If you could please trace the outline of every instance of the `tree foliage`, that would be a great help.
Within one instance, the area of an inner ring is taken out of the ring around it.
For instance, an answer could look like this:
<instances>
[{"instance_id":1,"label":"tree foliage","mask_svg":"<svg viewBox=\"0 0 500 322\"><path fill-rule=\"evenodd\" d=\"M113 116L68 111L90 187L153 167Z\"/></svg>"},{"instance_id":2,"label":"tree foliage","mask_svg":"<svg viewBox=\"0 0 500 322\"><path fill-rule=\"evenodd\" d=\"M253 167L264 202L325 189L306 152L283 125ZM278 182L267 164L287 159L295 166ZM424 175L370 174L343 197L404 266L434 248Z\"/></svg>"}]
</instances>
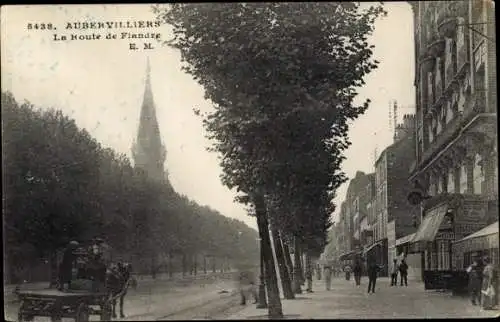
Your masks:
<instances>
[{"instance_id":1,"label":"tree foliage","mask_svg":"<svg viewBox=\"0 0 500 322\"><path fill-rule=\"evenodd\" d=\"M355 119L367 109L369 100L360 105L355 105L356 89L364 84L364 77L378 65L372 58L372 47L367 40L374 28L374 21L385 12L379 4L362 9L356 2L338 2L334 3L272 3L174 4L156 10L159 16L173 27L174 37L166 43L180 50L184 64L183 69L205 88L205 97L214 103L214 111L204 115L204 124L213 143L212 151L220 153L223 172L222 182L230 188L236 188L242 195L237 199L244 203L251 202L255 193L264 194L281 228L302 241L312 253L319 254L326 244L326 231L330 225L331 201L336 190L346 179L341 167L343 152L350 144L348 137L348 121Z\"/></svg>"},{"instance_id":2,"label":"tree foliage","mask_svg":"<svg viewBox=\"0 0 500 322\"><path fill-rule=\"evenodd\" d=\"M240 221L225 217L215 210L198 204L178 194L169 186L150 181L145 174L131 165L127 157L102 146L84 130L78 128L74 121L58 111L37 109L29 103L18 104L10 93L2 93L2 123L4 196L5 250L11 267L23 266L22 251L29 257L32 249L39 258L45 258L74 239L84 241L96 236L104 237L116 252L137 262L144 262L149 257L164 253L185 254L203 254L221 258L226 257L234 261L255 260L258 256L256 237L258 233Z\"/></svg>"}]
</instances>

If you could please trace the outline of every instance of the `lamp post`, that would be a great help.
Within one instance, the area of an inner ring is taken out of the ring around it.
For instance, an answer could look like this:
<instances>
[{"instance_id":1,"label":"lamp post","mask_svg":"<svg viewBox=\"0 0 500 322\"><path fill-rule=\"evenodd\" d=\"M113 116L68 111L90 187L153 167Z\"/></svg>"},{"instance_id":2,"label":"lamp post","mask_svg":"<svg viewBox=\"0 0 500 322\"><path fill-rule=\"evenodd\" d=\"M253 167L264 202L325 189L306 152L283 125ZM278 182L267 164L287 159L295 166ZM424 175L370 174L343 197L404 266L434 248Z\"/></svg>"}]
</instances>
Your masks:
<instances>
[{"instance_id":1,"label":"lamp post","mask_svg":"<svg viewBox=\"0 0 500 322\"><path fill-rule=\"evenodd\" d=\"M264 259L264 255L261 238L257 238L258 242L259 242L260 252L260 275L259 294L258 299L259 299L258 303L256 307L256 308L260 309L264 309L267 308L266 294L265 289L265 280Z\"/></svg>"}]
</instances>

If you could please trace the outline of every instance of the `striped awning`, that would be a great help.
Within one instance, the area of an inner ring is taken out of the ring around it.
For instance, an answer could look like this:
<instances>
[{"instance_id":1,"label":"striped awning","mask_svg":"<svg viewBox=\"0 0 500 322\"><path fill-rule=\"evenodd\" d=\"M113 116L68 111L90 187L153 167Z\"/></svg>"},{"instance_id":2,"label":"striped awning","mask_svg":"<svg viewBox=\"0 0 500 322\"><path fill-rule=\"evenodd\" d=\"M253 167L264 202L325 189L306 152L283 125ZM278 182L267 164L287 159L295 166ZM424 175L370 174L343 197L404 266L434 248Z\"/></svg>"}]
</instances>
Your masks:
<instances>
[{"instance_id":1,"label":"striped awning","mask_svg":"<svg viewBox=\"0 0 500 322\"><path fill-rule=\"evenodd\" d=\"M431 210L424 218L422 222L414 236L412 242L427 242L434 241L435 238L448 209L448 204L443 204Z\"/></svg>"},{"instance_id":2,"label":"striped awning","mask_svg":"<svg viewBox=\"0 0 500 322\"><path fill-rule=\"evenodd\" d=\"M498 226L499 222L498 221L472 234L467 236L460 240L453 243L453 252L462 253L473 252L490 249L499 248L499 230Z\"/></svg>"},{"instance_id":3,"label":"striped awning","mask_svg":"<svg viewBox=\"0 0 500 322\"><path fill-rule=\"evenodd\" d=\"M342 260L348 259L352 257L354 255L354 251L350 251L346 253L345 253L341 255L340 255L339 259Z\"/></svg>"},{"instance_id":4,"label":"striped awning","mask_svg":"<svg viewBox=\"0 0 500 322\"><path fill-rule=\"evenodd\" d=\"M366 254L371 250L377 246L382 246L382 241L379 241L369 246L365 249L363 253Z\"/></svg>"},{"instance_id":5,"label":"striped awning","mask_svg":"<svg viewBox=\"0 0 500 322\"><path fill-rule=\"evenodd\" d=\"M400 238L396 240L396 246L398 246L411 242L415 236L416 233L412 233L412 234L407 235Z\"/></svg>"}]
</instances>

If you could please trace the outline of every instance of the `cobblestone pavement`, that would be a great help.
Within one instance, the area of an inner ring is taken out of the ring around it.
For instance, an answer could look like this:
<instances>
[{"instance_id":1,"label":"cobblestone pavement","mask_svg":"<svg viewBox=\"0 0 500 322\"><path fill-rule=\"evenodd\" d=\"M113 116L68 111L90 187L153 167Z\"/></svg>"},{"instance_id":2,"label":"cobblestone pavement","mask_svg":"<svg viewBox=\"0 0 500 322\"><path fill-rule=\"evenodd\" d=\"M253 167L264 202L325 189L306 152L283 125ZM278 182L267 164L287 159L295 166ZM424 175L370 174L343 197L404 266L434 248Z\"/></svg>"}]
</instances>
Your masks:
<instances>
[{"instance_id":1,"label":"cobblestone pavement","mask_svg":"<svg viewBox=\"0 0 500 322\"><path fill-rule=\"evenodd\" d=\"M313 293L303 293L294 300L282 300L283 311L285 318L302 319L366 319L433 318L455 318L494 317L500 315L499 311L485 311L477 306L473 306L467 298L453 296L448 293L424 290L422 283L410 282L408 287L401 286L391 287L388 278L381 278L377 280L376 292L372 295L367 293L368 279L364 276L359 287L355 285L353 279L347 281L343 278L336 278L332 280L332 287L330 291L326 291L324 281L314 281ZM229 319L267 319L267 309L256 309L253 304L226 318Z\"/></svg>"}]
</instances>

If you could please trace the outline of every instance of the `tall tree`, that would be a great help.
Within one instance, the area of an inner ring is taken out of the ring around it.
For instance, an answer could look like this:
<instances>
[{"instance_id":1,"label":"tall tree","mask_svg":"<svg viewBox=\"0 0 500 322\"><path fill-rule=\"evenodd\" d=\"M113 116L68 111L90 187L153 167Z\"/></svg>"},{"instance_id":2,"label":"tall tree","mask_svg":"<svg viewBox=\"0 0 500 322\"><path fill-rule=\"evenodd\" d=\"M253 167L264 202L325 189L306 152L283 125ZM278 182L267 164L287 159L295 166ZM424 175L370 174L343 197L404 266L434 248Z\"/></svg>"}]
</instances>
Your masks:
<instances>
[{"instance_id":1,"label":"tall tree","mask_svg":"<svg viewBox=\"0 0 500 322\"><path fill-rule=\"evenodd\" d=\"M374 68L377 62L371 60L372 51L366 37L372 32L374 20L384 12L380 6L373 6L361 11L358 3L337 3L292 3L173 4L166 9L157 11L174 29L174 38L169 43L179 49L183 60L188 63L182 68L192 75L205 89L206 97L214 103L215 111L205 116L204 123L214 144L214 150L222 155L223 183L231 188L235 187L245 195L252 195L254 203L287 187L298 193L305 191L294 187L303 185L304 176L298 173L313 161L314 157L301 158L304 152L336 152L337 159L327 164L329 179L334 181L328 188L334 188L342 177L340 169L341 153L347 146L347 121L355 118L366 110L368 103L354 107L355 87L363 85L363 77ZM271 251L266 242L269 238L267 231L265 205L255 204L260 233L263 238L265 252ZM271 317L282 317L281 306L274 284L268 289L270 302L269 313ZM266 264L266 275L270 284L275 278ZM305 186L313 184L315 176L309 176ZM304 244L311 243L311 238L304 238ZM300 220L294 220L298 232ZM268 254L266 260L274 261Z\"/></svg>"}]
</instances>

